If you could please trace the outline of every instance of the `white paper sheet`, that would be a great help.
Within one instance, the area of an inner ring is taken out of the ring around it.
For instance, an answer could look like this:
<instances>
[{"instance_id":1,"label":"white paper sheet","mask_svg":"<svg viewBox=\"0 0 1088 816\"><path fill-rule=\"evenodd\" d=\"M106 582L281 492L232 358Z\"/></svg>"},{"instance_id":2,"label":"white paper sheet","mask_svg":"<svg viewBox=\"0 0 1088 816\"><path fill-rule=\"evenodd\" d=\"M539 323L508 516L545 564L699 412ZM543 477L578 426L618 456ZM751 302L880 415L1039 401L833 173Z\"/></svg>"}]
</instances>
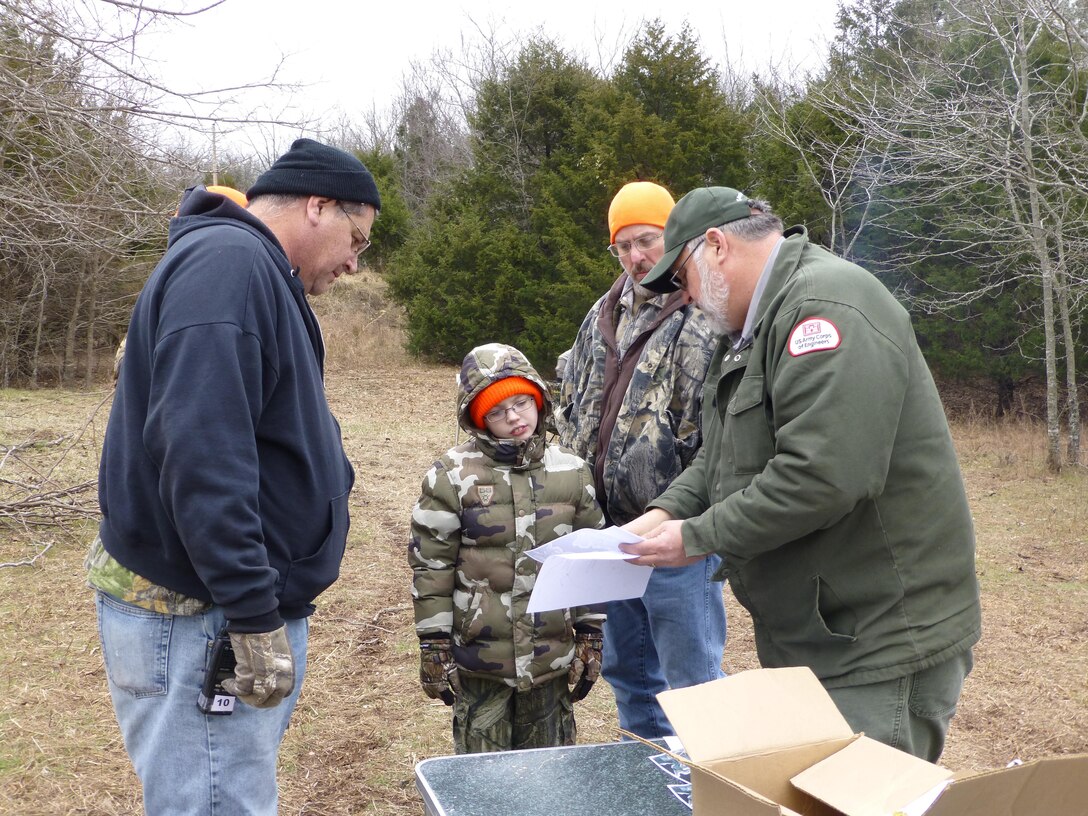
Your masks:
<instances>
[{"instance_id":1,"label":"white paper sheet","mask_svg":"<svg viewBox=\"0 0 1088 816\"><path fill-rule=\"evenodd\" d=\"M635 557L622 552L619 548L619 543L638 543L644 539L621 528L613 526L601 530L593 529L580 529L567 534L528 552L529 556L542 563L553 555L583 552L607 555L618 558L629 559Z\"/></svg>"},{"instance_id":2,"label":"white paper sheet","mask_svg":"<svg viewBox=\"0 0 1088 816\"><path fill-rule=\"evenodd\" d=\"M601 530L578 530L532 550L528 554L541 564L526 611L532 613L643 596L653 568L631 564L627 561L634 557L619 550L619 543L637 543L642 538L616 527Z\"/></svg>"}]
</instances>

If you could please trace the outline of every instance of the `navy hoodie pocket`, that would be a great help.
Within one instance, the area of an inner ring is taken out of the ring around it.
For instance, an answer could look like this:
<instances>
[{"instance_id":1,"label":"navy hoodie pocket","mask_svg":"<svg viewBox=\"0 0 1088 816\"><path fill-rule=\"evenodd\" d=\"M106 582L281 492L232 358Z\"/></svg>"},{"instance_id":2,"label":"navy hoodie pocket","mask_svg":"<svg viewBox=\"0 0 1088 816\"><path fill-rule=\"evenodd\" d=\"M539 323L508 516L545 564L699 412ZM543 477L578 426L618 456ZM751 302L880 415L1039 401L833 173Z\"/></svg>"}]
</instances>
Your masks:
<instances>
[{"instance_id":1,"label":"navy hoodie pocket","mask_svg":"<svg viewBox=\"0 0 1088 816\"><path fill-rule=\"evenodd\" d=\"M340 565L344 554L349 525L348 492L330 500L330 532L316 551L310 555L292 561L284 579L280 597L281 608L310 603L338 578Z\"/></svg>"}]
</instances>

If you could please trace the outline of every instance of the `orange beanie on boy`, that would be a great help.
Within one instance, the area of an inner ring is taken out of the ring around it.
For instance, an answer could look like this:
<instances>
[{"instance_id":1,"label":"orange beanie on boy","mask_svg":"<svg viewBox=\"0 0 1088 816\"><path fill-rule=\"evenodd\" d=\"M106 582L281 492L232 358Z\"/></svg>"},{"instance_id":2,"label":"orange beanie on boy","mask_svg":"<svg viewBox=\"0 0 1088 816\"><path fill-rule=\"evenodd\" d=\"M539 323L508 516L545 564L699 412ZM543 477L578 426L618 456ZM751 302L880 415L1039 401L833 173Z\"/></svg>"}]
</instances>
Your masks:
<instances>
[{"instance_id":1,"label":"orange beanie on boy","mask_svg":"<svg viewBox=\"0 0 1088 816\"><path fill-rule=\"evenodd\" d=\"M518 376L510 376L496 381L481 391L473 400L469 407L470 415L475 426L481 429L486 429L485 420L485 415L492 410L501 402L513 396L524 394L533 397L539 411L543 409L543 398L538 386L526 378Z\"/></svg>"}]
</instances>

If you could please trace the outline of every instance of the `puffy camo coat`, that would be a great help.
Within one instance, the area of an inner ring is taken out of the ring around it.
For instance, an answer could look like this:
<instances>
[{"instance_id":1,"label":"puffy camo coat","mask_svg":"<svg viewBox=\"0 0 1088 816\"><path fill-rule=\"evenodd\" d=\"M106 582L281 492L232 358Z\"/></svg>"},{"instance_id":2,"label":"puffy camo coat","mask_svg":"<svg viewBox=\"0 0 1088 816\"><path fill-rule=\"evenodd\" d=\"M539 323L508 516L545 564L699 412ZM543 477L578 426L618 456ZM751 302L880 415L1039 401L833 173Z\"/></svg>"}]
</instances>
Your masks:
<instances>
[{"instance_id":1,"label":"puffy camo coat","mask_svg":"<svg viewBox=\"0 0 1088 816\"><path fill-rule=\"evenodd\" d=\"M603 517L595 499L592 474L585 462L563 447L546 443L546 429L552 412L545 385L523 354L508 345L494 344L478 347L467 357L459 376L460 392L458 422L471 438L441 456L424 477L421 496L412 513L408 558L413 571L413 601L418 636L452 634L453 654L462 674L494 678L523 690L566 673L573 655L573 629L600 630L605 616L587 609L558 610L530 615L525 611L539 565L526 552L575 529L602 526ZM545 396L535 435L524 441L498 440L473 425L468 408L474 397L494 381L510 376L523 376L538 385Z\"/></svg>"}]
</instances>

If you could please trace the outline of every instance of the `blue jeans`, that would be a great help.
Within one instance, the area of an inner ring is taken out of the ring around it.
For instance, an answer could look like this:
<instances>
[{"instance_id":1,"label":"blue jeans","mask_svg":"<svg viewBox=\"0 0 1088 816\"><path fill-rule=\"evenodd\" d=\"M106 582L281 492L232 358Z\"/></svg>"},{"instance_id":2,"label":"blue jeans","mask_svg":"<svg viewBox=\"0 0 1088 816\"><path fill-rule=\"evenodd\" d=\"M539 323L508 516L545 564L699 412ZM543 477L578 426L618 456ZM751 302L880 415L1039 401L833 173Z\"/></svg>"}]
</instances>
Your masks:
<instances>
[{"instance_id":1,"label":"blue jeans","mask_svg":"<svg viewBox=\"0 0 1088 816\"><path fill-rule=\"evenodd\" d=\"M656 698L656 694L670 688L682 688L724 677L721 666L726 636L726 621L721 582L712 581L711 576L721 563L718 556L711 555L687 567L655 568L643 598L608 602L604 636L602 673L615 694L621 728L648 739L675 734Z\"/></svg>"},{"instance_id":2,"label":"blue jeans","mask_svg":"<svg viewBox=\"0 0 1088 816\"><path fill-rule=\"evenodd\" d=\"M276 771L278 749L302 686L308 639L308 619L286 622L296 669L296 683L292 694L273 709L257 709L237 701L232 715L206 715L196 707L211 643L225 622L221 608L213 607L205 613L191 616L162 615L121 601L105 593L96 593L99 632L112 701L131 761L142 784L145 812L157 816L180 814L234 816L245 814L276 815L278 802Z\"/></svg>"}]
</instances>

